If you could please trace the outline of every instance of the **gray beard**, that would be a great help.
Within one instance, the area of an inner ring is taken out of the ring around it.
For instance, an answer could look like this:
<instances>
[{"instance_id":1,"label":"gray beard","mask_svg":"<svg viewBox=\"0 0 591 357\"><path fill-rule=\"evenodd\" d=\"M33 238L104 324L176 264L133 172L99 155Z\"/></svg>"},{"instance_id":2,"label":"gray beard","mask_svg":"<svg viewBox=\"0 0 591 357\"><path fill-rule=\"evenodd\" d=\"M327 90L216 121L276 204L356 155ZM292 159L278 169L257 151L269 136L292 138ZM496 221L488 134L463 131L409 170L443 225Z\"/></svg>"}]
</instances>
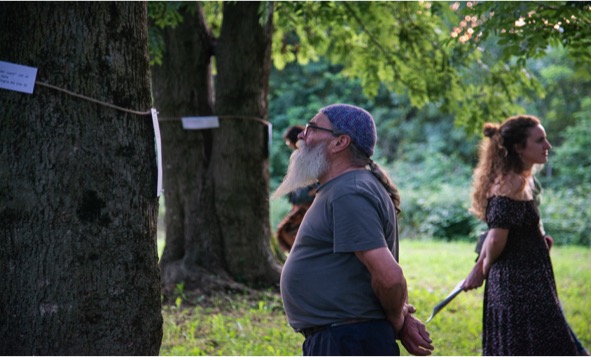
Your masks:
<instances>
[{"instance_id":1,"label":"gray beard","mask_svg":"<svg viewBox=\"0 0 591 357\"><path fill-rule=\"evenodd\" d=\"M327 172L329 164L326 152L326 142L322 142L314 147L306 146L304 141L298 141L298 149L293 152L291 156L286 175L282 182L272 195L270 199L276 199L300 188L308 186L316 182L318 178Z\"/></svg>"}]
</instances>

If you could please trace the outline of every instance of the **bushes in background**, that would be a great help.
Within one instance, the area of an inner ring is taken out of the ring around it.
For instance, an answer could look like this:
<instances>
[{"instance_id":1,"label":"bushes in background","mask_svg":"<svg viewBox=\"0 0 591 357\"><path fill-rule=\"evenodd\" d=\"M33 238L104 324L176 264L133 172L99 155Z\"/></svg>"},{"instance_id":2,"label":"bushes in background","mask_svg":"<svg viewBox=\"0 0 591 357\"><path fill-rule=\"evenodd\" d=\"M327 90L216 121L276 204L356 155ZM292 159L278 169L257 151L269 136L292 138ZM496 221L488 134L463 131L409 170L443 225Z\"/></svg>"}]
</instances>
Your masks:
<instances>
[{"instance_id":1,"label":"bushes in background","mask_svg":"<svg viewBox=\"0 0 591 357\"><path fill-rule=\"evenodd\" d=\"M401 190L403 212L400 217L400 231L402 239L429 238L448 241L459 240L476 241L479 233L483 226L468 210L470 204L469 195L469 187L444 185L437 190L416 188L409 190Z\"/></svg>"},{"instance_id":2,"label":"bushes in background","mask_svg":"<svg viewBox=\"0 0 591 357\"><path fill-rule=\"evenodd\" d=\"M560 191L545 189L543 194L540 212L546 233L553 237L555 244L564 245L571 244L591 247L591 206L589 200L591 196L591 188L586 188L582 186L572 188L566 188Z\"/></svg>"},{"instance_id":3,"label":"bushes in background","mask_svg":"<svg viewBox=\"0 0 591 357\"><path fill-rule=\"evenodd\" d=\"M396 162L390 166L390 174L400 191L403 212L400 218L400 231L402 239L431 239L451 241L457 240L476 241L480 232L486 229L486 225L469 213L471 186L471 168L456 158L431 151L424 147L423 157L414 164L407 162ZM570 186L565 185L557 187L545 178L540 213L547 234L551 235L556 245L570 245L591 246L591 205L588 200L591 196L591 182L579 182Z\"/></svg>"},{"instance_id":4,"label":"bushes in background","mask_svg":"<svg viewBox=\"0 0 591 357\"><path fill-rule=\"evenodd\" d=\"M419 184L411 187L398 184L402 200L401 207L403 211L399 219L401 239L429 239L451 241L468 241L475 242L480 232L487 228L485 224L476 219L468 210L470 203L470 183L457 184L442 184L436 188L431 187L421 188ZM582 187L557 191L550 189L544 189L540 211L546 233L553 237L555 244L560 245L575 245L591 247L591 206L589 202L591 195L591 188L586 189ZM286 200L280 199L271 202L271 219L274 231L278 222L289 210L289 204Z\"/></svg>"}]
</instances>

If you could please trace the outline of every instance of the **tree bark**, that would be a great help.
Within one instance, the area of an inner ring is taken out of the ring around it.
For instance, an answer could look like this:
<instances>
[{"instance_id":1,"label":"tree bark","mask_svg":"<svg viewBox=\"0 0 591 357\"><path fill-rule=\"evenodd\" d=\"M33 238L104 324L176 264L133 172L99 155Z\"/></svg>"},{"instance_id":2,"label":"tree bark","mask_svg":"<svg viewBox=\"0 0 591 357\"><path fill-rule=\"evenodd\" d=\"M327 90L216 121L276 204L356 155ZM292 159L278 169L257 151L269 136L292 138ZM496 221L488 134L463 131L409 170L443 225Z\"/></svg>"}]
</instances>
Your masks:
<instances>
[{"instance_id":1,"label":"tree bark","mask_svg":"<svg viewBox=\"0 0 591 357\"><path fill-rule=\"evenodd\" d=\"M154 137L151 117L128 113L87 101L53 89L37 85L32 95L0 89L0 280L0 355L158 355L162 336L162 321L156 244L157 200ZM0 6L0 21L4 28L0 33L0 52L6 61L38 68L37 80L125 108L146 111L151 107L145 2L60 3L56 2L2 2Z\"/></svg>"},{"instance_id":2,"label":"tree bark","mask_svg":"<svg viewBox=\"0 0 591 357\"><path fill-rule=\"evenodd\" d=\"M155 66L153 70L154 96L157 107L161 114L161 123L163 147L166 242L160 264L162 272L162 282L166 291L173 290L178 283L183 282L190 288L211 288L208 283L208 272L224 273L222 252L219 244L212 244L210 237L219 237L218 223L213 211L207 208L213 206L213 196L207 182L207 172L211 162L212 138L212 129L200 130L184 130L180 120L181 116L208 116L213 114L213 81L211 67L211 60L213 53L213 39L206 25L201 6L195 3L195 9L184 5L179 11L184 21L174 28L168 27L162 30L163 40L166 46L161 65Z\"/></svg>"},{"instance_id":3,"label":"tree bark","mask_svg":"<svg viewBox=\"0 0 591 357\"><path fill-rule=\"evenodd\" d=\"M214 134L212 160L215 164L211 173L214 185L215 207L225 241L223 246L224 254L227 258L227 269L236 280L265 285L279 282L280 267L270 248L269 197L269 128L250 118L268 119L267 93L271 68L272 18L272 3L248 2L225 2L224 7L224 19L216 52L218 74L216 80L216 112L224 118ZM260 6L268 6L267 18L261 19Z\"/></svg>"},{"instance_id":4,"label":"tree bark","mask_svg":"<svg viewBox=\"0 0 591 357\"><path fill-rule=\"evenodd\" d=\"M166 244L161 263L164 288L169 290L182 281L188 289L205 291L225 288L237 281L252 286L272 286L278 284L280 267L270 250L268 152L267 126L244 117L266 118L268 82L270 73L271 22L267 19L265 26L259 25L258 2L224 5L224 21L218 45L209 32L200 7L196 13L186 9L181 10L184 20L178 27L165 29L164 40L166 47L162 65L154 68L154 90L157 106L164 117L219 115L220 128L195 131L183 130L179 121L163 121L163 159L166 166L164 184L166 212ZM217 64L217 90L212 89L211 58L215 55ZM214 111L213 95L219 103Z\"/></svg>"}]
</instances>

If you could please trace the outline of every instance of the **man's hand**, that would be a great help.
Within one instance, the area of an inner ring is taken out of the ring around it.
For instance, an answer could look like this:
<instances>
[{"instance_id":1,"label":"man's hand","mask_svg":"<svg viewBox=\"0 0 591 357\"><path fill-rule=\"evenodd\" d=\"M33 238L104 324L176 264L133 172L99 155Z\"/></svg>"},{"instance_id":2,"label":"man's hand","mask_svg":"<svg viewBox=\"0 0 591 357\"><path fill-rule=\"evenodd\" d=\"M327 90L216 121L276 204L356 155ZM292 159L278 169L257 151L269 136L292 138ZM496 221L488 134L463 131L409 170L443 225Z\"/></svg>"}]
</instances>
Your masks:
<instances>
[{"instance_id":1,"label":"man's hand","mask_svg":"<svg viewBox=\"0 0 591 357\"><path fill-rule=\"evenodd\" d=\"M432 350L434 349L430 335L427 331L425 325L418 319L409 313L405 317L403 328L398 332L400 341L406 350L413 355L422 356L430 355Z\"/></svg>"},{"instance_id":2,"label":"man's hand","mask_svg":"<svg viewBox=\"0 0 591 357\"><path fill-rule=\"evenodd\" d=\"M405 303L401 314L398 318L395 319L389 318L389 320L393 327L395 331L401 331L403 328L406 316L411 316L409 315L416 312L416 308L412 305Z\"/></svg>"}]
</instances>

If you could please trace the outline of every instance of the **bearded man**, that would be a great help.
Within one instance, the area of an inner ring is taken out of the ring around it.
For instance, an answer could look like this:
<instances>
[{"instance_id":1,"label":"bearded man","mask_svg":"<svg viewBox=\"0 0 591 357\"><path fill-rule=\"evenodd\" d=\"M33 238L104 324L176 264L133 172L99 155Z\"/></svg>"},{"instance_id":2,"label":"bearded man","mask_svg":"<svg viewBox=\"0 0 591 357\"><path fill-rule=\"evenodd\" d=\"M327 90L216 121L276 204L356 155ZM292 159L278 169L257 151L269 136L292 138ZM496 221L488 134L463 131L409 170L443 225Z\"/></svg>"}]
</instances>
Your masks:
<instances>
[{"instance_id":1,"label":"bearded man","mask_svg":"<svg viewBox=\"0 0 591 357\"><path fill-rule=\"evenodd\" d=\"M423 323L412 315L416 309L407 303L407 287L402 269L395 258L398 253L398 236L397 217L400 201L397 189L382 169L371 160L377 138L373 117L364 109L346 104L333 104L320 110L310 121L299 135L298 148L292 155L286 176L271 198L275 198L315 182L319 183L314 202L306 213L298 231L295 242L283 268L280 285L282 298L289 324L306 338L303 344L303 355L400 355L396 339L400 340L409 353L417 355L429 355L433 349L430 337Z\"/></svg>"}]
</instances>

